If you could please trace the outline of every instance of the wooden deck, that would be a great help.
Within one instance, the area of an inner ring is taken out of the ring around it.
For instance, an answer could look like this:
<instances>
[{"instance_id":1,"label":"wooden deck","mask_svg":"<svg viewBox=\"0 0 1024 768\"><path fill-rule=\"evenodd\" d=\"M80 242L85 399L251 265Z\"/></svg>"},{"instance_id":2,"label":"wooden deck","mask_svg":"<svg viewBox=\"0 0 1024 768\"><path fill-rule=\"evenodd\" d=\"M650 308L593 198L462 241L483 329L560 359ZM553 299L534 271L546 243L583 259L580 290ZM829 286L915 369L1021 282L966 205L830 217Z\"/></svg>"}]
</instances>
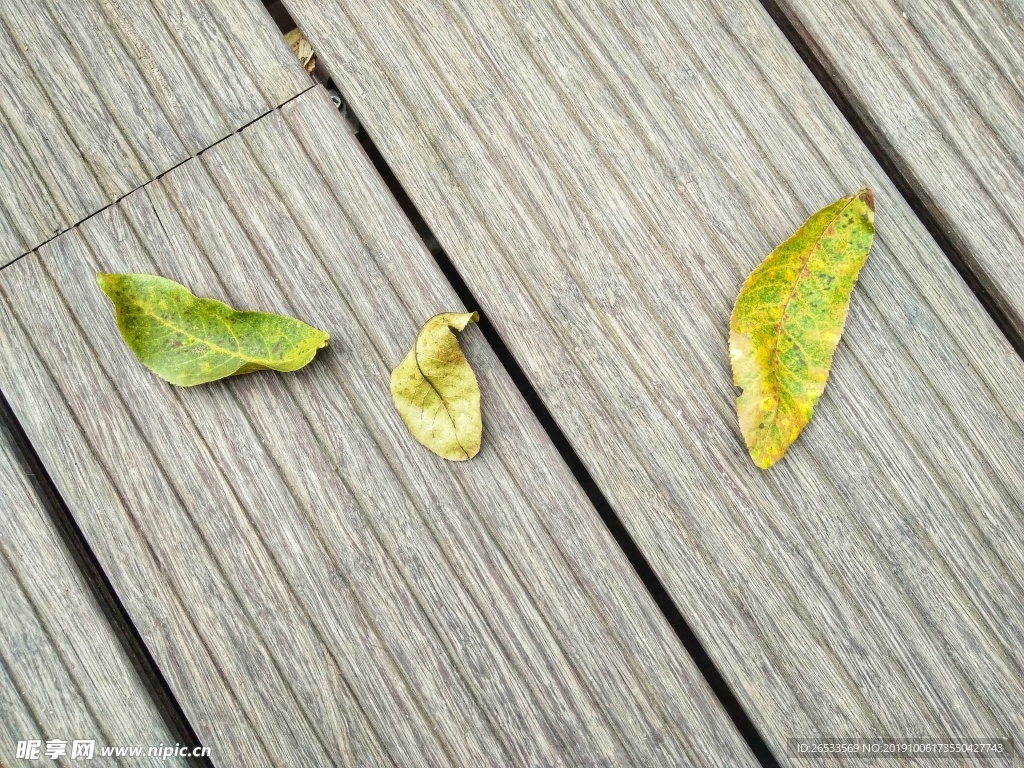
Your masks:
<instances>
[{"instance_id":1,"label":"wooden deck","mask_svg":"<svg viewBox=\"0 0 1024 768\"><path fill-rule=\"evenodd\" d=\"M268 11L254 0L56 3L18 1L0 9L0 508L0 767L53 763L17 755L18 742L91 739L99 746L207 745L209 758L174 757L166 764L234 766L479 766L1012 765L1015 757L798 758L790 739L1024 740L1024 241L1019 224L1024 208L1024 16L1012 3L935 1L901 9L874 3L583 0L571 2L283 0ZM828 388L812 423L782 462L765 473L751 465L736 426L725 339L732 302L746 273L813 210L866 184L876 190L878 238L859 284ZM183 391L148 373L123 345L95 272L156 272L235 305L293 314L332 333L331 347L297 375L255 374ZM449 465L412 441L391 405L387 377L427 317L474 303L487 321L463 335L483 390L485 446L473 462ZM294 60L274 22L292 14L360 132ZM155 765L154 758L95 756L97 765Z\"/></svg>"},{"instance_id":2,"label":"wooden deck","mask_svg":"<svg viewBox=\"0 0 1024 768\"><path fill-rule=\"evenodd\" d=\"M162 693L132 659L132 642L115 612L89 584L97 576L88 563L74 556L75 546L61 529L60 510L34 477L23 447L17 444L5 417L0 420L0 506L6 517L0 537L0 611L5 629L0 635L0 761L14 761L17 741L30 738L87 736L118 744L141 740L153 744L174 744L183 735L161 716ZM187 765L182 759L169 764Z\"/></svg>"}]
</instances>

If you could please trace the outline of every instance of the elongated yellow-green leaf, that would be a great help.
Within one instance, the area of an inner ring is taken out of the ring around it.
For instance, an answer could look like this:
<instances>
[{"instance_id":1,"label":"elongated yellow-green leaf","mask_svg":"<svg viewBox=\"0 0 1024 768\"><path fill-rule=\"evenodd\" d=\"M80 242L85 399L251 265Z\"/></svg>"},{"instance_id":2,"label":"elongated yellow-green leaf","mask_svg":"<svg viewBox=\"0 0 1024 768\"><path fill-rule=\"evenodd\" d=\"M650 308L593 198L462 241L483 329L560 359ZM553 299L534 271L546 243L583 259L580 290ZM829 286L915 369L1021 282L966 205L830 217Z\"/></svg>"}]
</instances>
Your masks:
<instances>
[{"instance_id":1,"label":"elongated yellow-green leaf","mask_svg":"<svg viewBox=\"0 0 1024 768\"><path fill-rule=\"evenodd\" d=\"M474 372L462 351L454 331L462 331L469 323L479 320L478 313L442 313L427 321L420 330L413 348L391 374L391 391L395 406L412 435L427 448L448 460L461 461L473 458L480 450L482 431L479 386Z\"/></svg>"},{"instance_id":2,"label":"elongated yellow-green leaf","mask_svg":"<svg viewBox=\"0 0 1024 768\"><path fill-rule=\"evenodd\" d=\"M158 276L137 274L98 274L97 278L101 288L114 304L117 324L125 341L142 363L160 377L178 386L191 386L265 369L287 372L296 371L310 362L318 350L328 345L328 334L291 317L261 312L237 311L219 301L196 297L180 284Z\"/></svg>"},{"instance_id":3,"label":"elongated yellow-green leaf","mask_svg":"<svg viewBox=\"0 0 1024 768\"><path fill-rule=\"evenodd\" d=\"M743 390L736 403L740 428L754 463L765 470L782 457L810 419L815 406L826 385L833 355L843 330L854 285L869 252L874 234L874 197L866 187L855 194L839 200L811 216L795 234L775 249L748 277L739 294L731 316L729 346L734 383Z\"/></svg>"}]
</instances>

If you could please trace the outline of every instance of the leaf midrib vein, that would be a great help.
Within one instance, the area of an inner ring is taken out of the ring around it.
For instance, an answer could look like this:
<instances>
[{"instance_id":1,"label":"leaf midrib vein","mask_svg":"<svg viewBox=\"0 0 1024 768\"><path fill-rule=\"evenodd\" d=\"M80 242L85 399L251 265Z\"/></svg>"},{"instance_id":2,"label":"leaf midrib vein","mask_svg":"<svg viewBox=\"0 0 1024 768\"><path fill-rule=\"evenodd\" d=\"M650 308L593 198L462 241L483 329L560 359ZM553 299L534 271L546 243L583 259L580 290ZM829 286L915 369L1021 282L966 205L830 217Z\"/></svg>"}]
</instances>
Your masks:
<instances>
[{"instance_id":1,"label":"leaf midrib vein","mask_svg":"<svg viewBox=\"0 0 1024 768\"><path fill-rule=\"evenodd\" d=\"M144 306L136 303L142 313L171 329L187 337L207 346L213 350L249 363L274 365L283 362L269 359L250 356L238 351L232 351L204 339L180 327L151 311Z\"/></svg>"},{"instance_id":2,"label":"leaf midrib vein","mask_svg":"<svg viewBox=\"0 0 1024 768\"><path fill-rule=\"evenodd\" d=\"M453 432L460 449L468 458L469 454L465 447L461 442L458 427L454 417L449 409L448 404L444 396L440 390L422 368L419 361L420 357L419 344L420 346L420 337L416 339L413 357L418 371L423 378L437 395L453 428ZM438 359L428 355L424 354L424 357L431 357L431 359Z\"/></svg>"},{"instance_id":3,"label":"leaf midrib vein","mask_svg":"<svg viewBox=\"0 0 1024 768\"><path fill-rule=\"evenodd\" d=\"M775 339L770 360L770 367L769 374L772 378L775 390L773 406L769 421L773 424L778 413L781 399L779 395L780 387L780 378L778 374L779 360L779 348L784 325L787 319L789 310L799 287L808 274L810 259L819 246L826 233L834 224L846 209L854 203L858 196L854 195L833 217L823 229L814 242L807 250L806 256L802 260L800 270L790 292L783 306L783 312L775 326Z\"/></svg>"}]
</instances>

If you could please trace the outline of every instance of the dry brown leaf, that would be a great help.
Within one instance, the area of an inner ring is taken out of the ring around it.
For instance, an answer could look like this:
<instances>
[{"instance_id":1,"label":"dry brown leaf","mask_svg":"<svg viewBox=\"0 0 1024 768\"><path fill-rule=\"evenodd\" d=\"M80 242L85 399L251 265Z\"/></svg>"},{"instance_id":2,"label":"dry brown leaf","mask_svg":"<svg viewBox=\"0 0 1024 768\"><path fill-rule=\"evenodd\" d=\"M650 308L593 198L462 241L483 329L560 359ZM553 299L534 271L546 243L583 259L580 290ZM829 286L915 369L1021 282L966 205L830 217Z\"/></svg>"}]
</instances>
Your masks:
<instances>
[{"instance_id":1,"label":"dry brown leaf","mask_svg":"<svg viewBox=\"0 0 1024 768\"><path fill-rule=\"evenodd\" d=\"M285 39L300 62L307 73L312 75L316 66L316 61L314 49L304 35L301 29L297 28L292 30L285 35Z\"/></svg>"}]
</instances>

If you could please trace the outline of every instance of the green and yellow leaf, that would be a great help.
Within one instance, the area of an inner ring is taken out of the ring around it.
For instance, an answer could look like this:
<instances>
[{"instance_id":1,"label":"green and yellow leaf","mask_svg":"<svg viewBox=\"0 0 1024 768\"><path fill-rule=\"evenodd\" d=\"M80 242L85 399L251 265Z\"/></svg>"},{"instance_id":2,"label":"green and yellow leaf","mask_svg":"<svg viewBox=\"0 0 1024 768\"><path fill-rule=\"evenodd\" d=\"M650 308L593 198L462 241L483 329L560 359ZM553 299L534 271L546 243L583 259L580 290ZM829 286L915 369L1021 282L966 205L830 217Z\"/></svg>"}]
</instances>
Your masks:
<instances>
[{"instance_id":1,"label":"green and yellow leaf","mask_svg":"<svg viewBox=\"0 0 1024 768\"><path fill-rule=\"evenodd\" d=\"M192 386L265 369L291 373L304 367L329 340L329 335L294 318L269 313L235 310L220 301L196 297L180 284L158 276L138 274L98 274L97 278L101 288L114 305L117 324L126 343L144 365L160 377L177 386Z\"/></svg>"},{"instance_id":2,"label":"green and yellow leaf","mask_svg":"<svg viewBox=\"0 0 1024 768\"><path fill-rule=\"evenodd\" d=\"M476 322L480 317L474 313L442 313L427 321L419 332L413 348L391 374L391 391L394 404L404 422L416 440L433 452L451 461L464 461L472 458L481 450L482 426L479 385L474 372L462 351L454 331L463 331L470 322Z\"/></svg>"},{"instance_id":3,"label":"green and yellow leaf","mask_svg":"<svg viewBox=\"0 0 1024 768\"><path fill-rule=\"evenodd\" d=\"M855 282L871 248L874 232L874 196L866 187L855 194L839 200L812 215L790 238L775 249L750 275L740 290L731 318L729 344L734 384L742 389L736 405L740 428L754 464L765 470L782 457L810 419L817 402L825 388L833 355L844 327Z\"/></svg>"}]
</instances>

